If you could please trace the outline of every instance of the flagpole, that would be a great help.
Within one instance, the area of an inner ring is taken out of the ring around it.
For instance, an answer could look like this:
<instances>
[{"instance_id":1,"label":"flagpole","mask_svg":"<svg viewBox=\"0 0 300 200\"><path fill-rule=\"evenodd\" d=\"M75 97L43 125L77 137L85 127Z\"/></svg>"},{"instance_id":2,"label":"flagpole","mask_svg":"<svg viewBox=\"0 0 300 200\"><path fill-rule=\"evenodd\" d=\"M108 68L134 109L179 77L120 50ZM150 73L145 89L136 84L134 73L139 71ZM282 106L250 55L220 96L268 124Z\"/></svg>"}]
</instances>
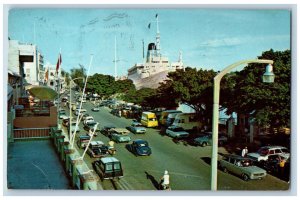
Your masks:
<instances>
[{"instance_id":1,"label":"flagpole","mask_svg":"<svg viewBox=\"0 0 300 200\"><path fill-rule=\"evenodd\" d=\"M82 94L80 105L78 112L78 114L76 122L75 130L71 137L71 141L70 139L71 145L71 149L73 148L76 134L76 132L78 128L79 120L80 112L81 110L83 97L85 92L86 86L88 79L90 71L90 70L92 63L93 58L93 54L91 54L91 56L88 70L87 75L85 82L85 83ZM71 127L70 128L71 130Z\"/></svg>"},{"instance_id":2,"label":"flagpole","mask_svg":"<svg viewBox=\"0 0 300 200\"><path fill-rule=\"evenodd\" d=\"M116 51L116 35L115 38L115 55L114 53L115 57L114 60L115 64L114 62L115 66L114 64L115 68L115 81L117 78L117 61L116 56L117 58Z\"/></svg>"}]
</instances>

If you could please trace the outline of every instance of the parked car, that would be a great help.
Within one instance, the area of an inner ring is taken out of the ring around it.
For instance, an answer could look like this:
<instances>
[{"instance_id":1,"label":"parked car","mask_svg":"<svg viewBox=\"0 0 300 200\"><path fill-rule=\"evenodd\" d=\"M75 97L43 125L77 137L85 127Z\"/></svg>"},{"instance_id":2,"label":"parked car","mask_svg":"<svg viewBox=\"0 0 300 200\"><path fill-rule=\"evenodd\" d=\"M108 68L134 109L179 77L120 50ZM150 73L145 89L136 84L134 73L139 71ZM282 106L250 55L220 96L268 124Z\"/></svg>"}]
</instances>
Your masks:
<instances>
[{"instance_id":1,"label":"parked car","mask_svg":"<svg viewBox=\"0 0 300 200\"><path fill-rule=\"evenodd\" d=\"M98 122L93 122L85 124L83 128L85 129L83 130L89 131L87 132L92 131L93 132L95 127L97 123ZM95 136L97 136L100 131L100 129L98 125L94 133Z\"/></svg>"},{"instance_id":2,"label":"parked car","mask_svg":"<svg viewBox=\"0 0 300 200\"><path fill-rule=\"evenodd\" d=\"M107 146L101 141L92 141L89 145L87 152L90 156L91 157L96 158L103 157L108 155L108 146Z\"/></svg>"},{"instance_id":3,"label":"parked car","mask_svg":"<svg viewBox=\"0 0 300 200\"><path fill-rule=\"evenodd\" d=\"M198 137L194 139L194 143L195 145L199 145L203 147L204 147L208 145L212 145L212 134L208 134L200 137ZM228 141L228 138L227 137L223 135L219 135L218 138L218 144L221 145L222 145Z\"/></svg>"},{"instance_id":4,"label":"parked car","mask_svg":"<svg viewBox=\"0 0 300 200\"><path fill-rule=\"evenodd\" d=\"M139 139L134 140L130 145L128 145L130 151L136 155L143 156L150 156L152 152L150 147L149 146L148 142L145 140Z\"/></svg>"},{"instance_id":5,"label":"parked car","mask_svg":"<svg viewBox=\"0 0 300 200\"><path fill-rule=\"evenodd\" d=\"M67 119L63 119L62 124L63 126L67 127L69 122L69 118Z\"/></svg>"},{"instance_id":6,"label":"parked car","mask_svg":"<svg viewBox=\"0 0 300 200\"><path fill-rule=\"evenodd\" d=\"M93 107L95 108L90 109L95 112L99 112L100 110L100 108L98 107Z\"/></svg>"},{"instance_id":7,"label":"parked car","mask_svg":"<svg viewBox=\"0 0 300 200\"><path fill-rule=\"evenodd\" d=\"M261 147L257 152L258 153L248 153L247 156L259 162L260 161L266 161L270 155L279 155L287 159L290 157L290 153L288 149L286 147L278 146L263 146L265 147Z\"/></svg>"},{"instance_id":8,"label":"parked car","mask_svg":"<svg viewBox=\"0 0 300 200\"><path fill-rule=\"evenodd\" d=\"M74 122L71 122L71 132L73 133L75 131L76 125L76 121L72 121ZM70 127L68 123L67 125L68 133L70 131ZM76 131L77 132L81 131L80 130L80 128L78 125Z\"/></svg>"},{"instance_id":9,"label":"parked car","mask_svg":"<svg viewBox=\"0 0 300 200\"><path fill-rule=\"evenodd\" d=\"M110 137L111 131L112 129L117 128L113 125L107 125L109 126L104 126L101 131L102 134L106 136Z\"/></svg>"},{"instance_id":10,"label":"parked car","mask_svg":"<svg viewBox=\"0 0 300 200\"><path fill-rule=\"evenodd\" d=\"M102 181L105 179L112 179L119 178L123 177L123 171L122 166L120 161L114 157L105 157L98 160L97 160L94 162L92 164L95 171L99 176Z\"/></svg>"},{"instance_id":11,"label":"parked car","mask_svg":"<svg viewBox=\"0 0 300 200\"><path fill-rule=\"evenodd\" d=\"M90 116L86 117L86 118L83 122L84 125L90 122L95 122L93 117L91 116Z\"/></svg>"},{"instance_id":12,"label":"parked car","mask_svg":"<svg viewBox=\"0 0 300 200\"><path fill-rule=\"evenodd\" d=\"M83 122L86 118L90 116L88 113L84 113L82 117Z\"/></svg>"},{"instance_id":13,"label":"parked car","mask_svg":"<svg viewBox=\"0 0 300 200\"><path fill-rule=\"evenodd\" d=\"M65 110L59 110L59 114L57 115L59 115L59 119L62 119L68 117Z\"/></svg>"},{"instance_id":14,"label":"parked car","mask_svg":"<svg viewBox=\"0 0 300 200\"><path fill-rule=\"evenodd\" d=\"M274 174L280 172L278 171L279 165L279 163L282 158L283 160L287 161L287 159L279 155L274 154L276 155L270 155L268 156L268 160L264 161L261 161L257 163L258 166L264 169L269 173L270 173Z\"/></svg>"},{"instance_id":15,"label":"parked car","mask_svg":"<svg viewBox=\"0 0 300 200\"><path fill-rule=\"evenodd\" d=\"M243 157L236 155L225 155L222 157L224 158L219 161L219 165L220 167L225 173L230 172L240 177L245 181L247 181L250 179L261 179L265 177L267 173L266 170L260 168L254 165L253 164L253 160Z\"/></svg>"},{"instance_id":16,"label":"parked car","mask_svg":"<svg viewBox=\"0 0 300 200\"><path fill-rule=\"evenodd\" d=\"M139 122L136 121L132 123L131 126L128 127L128 128L132 133L137 134L145 134L146 132L146 128Z\"/></svg>"},{"instance_id":17,"label":"parked car","mask_svg":"<svg viewBox=\"0 0 300 200\"><path fill-rule=\"evenodd\" d=\"M125 142L123 143L129 142L131 141L131 137L128 135L124 135L120 134L112 133L110 137L112 140L118 143L122 143Z\"/></svg>"},{"instance_id":18,"label":"parked car","mask_svg":"<svg viewBox=\"0 0 300 200\"><path fill-rule=\"evenodd\" d=\"M110 130L111 134L128 135L130 133L127 129L123 128L113 128L111 129Z\"/></svg>"},{"instance_id":19,"label":"parked car","mask_svg":"<svg viewBox=\"0 0 300 200\"><path fill-rule=\"evenodd\" d=\"M80 148L85 148L87 145L91 137L88 135L80 135L77 141L77 146Z\"/></svg>"},{"instance_id":20,"label":"parked car","mask_svg":"<svg viewBox=\"0 0 300 200\"><path fill-rule=\"evenodd\" d=\"M185 138L189 136L189 133L185 131L184 130L182 127L180 127L172 125L173 126L169 126L166 130L166 135L170 136L170 137L179 139L180 138Z\"/></svg>"}]
</instances>

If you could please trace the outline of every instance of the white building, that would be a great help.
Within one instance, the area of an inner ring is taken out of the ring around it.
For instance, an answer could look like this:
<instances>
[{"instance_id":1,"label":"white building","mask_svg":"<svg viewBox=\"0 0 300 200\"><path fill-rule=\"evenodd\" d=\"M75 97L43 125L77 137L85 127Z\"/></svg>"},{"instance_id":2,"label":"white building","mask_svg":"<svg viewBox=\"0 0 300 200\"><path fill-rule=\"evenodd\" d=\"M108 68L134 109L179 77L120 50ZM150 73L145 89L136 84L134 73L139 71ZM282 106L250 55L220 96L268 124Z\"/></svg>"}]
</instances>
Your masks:
<instances>
[{"instance_id":1,"label":"white building","mask_svg":"<svg viewBox=\"0 0 300 200\"><path fill-rule=\"evenodd\" d=\"M45 73L44 77L46 85L57 91L58 89L58 84L60 85L59 90L60 88L60 93L61 93L65 92L63 91L65 87L65 77L61 77L61 68L59 68L58 73L57 75L56 72L56 65L50 64L51 63L46 63L45 66ZM58 80L57 76L58 78L59 76L59 82Z\"/></svg>"},{"instance_id":2,"label":"white building","mask_svg":"<svg viewBox=\"0 0 300 200\"><path fill-rule=\"evenodd\" d=\"M23 44L16 40L9 40L9 48L8 65L8 69L12 71L13 72L20 74L22 76L23 72L25 75L25 79L28 84L36 85L40 85L42 83L43 77L43 67L44 63L42 54L37 50L37 46L32 44Z\"/></svg>"}]
</instances>

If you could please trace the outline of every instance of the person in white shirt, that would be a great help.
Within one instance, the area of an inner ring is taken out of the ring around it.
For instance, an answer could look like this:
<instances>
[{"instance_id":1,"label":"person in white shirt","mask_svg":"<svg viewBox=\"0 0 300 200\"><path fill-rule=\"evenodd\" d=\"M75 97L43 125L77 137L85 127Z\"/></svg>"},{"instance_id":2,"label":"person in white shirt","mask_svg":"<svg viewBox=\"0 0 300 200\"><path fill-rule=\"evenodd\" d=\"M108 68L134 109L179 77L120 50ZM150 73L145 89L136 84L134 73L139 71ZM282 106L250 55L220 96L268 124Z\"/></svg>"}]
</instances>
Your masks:
<instances>
[{"instance_id":1,"label":"person in white shirt","mask_svg":"<svg viewBox=\"0 0 300 200\"><path fill-rule=\"evenodd\" d=\"M242 151L241 156L244 157L247 155L248 151L247 147L245 147Z\"/></svg>"},{"instance_id":2,"label":"person in white shirt","mask_svg":"<svg viewBox=\"0 0 300 200\"><path fill-rule=\"evenodd\" d=\"M161 181L161 184L163 188L164 189L168 189L169 187L170 182L169 177L168 171L166 169L163 176L161 179L162 183Z\"/></svg>"}]
</instances>

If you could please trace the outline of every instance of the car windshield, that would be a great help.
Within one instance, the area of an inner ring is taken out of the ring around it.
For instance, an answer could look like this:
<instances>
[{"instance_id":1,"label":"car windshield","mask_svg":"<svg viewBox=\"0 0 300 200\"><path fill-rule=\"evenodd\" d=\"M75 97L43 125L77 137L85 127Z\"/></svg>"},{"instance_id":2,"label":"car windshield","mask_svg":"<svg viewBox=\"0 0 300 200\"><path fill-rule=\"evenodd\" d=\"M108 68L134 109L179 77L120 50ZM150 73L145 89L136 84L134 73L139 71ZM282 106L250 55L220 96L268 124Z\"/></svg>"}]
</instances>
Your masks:
<instances>
[{"instance_id":1,"label":"car windshield","mask_svg":"<svg viewBox=\"0 0 300 200\"><path fill-rule=\"evenodd\" d=\"M149 121L156 121L156 118L149 118Z\"/></svg>"}]
</instances>

